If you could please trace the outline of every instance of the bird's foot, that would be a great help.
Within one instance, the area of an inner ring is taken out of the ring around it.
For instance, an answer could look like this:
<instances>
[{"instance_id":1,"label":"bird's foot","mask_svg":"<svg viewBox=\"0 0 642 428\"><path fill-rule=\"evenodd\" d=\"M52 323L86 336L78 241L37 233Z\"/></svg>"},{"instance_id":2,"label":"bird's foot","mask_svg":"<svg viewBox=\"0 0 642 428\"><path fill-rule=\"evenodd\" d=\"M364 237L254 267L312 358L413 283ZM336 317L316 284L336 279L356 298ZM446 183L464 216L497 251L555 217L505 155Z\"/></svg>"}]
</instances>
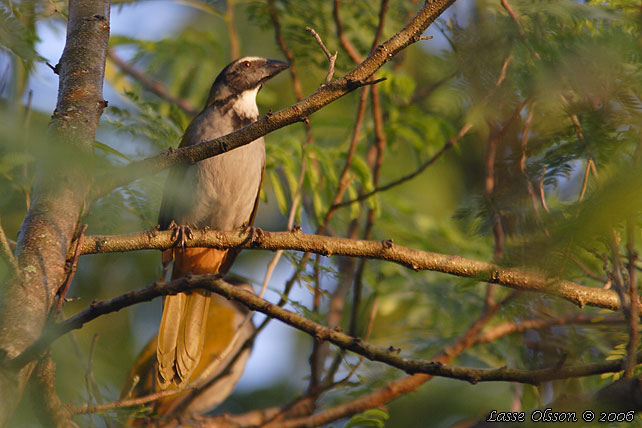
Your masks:
<instances>
[{"instance_id":1,"label":"bird's foot","mask_svg":"<svg viewBox=\"0 0 642 428\"><path fill-rule=\"evenodd\" d=\"M173 220L170 224L168 229L172 231L172 235L171 238L174 242L174 246L180 246L185 251L187 241L193 239L193 232L189 224L182 225L178 225Z\"/></svg>"},{"instance_id":2,"label":"bird's foot","mask_svg":"<svg viewBox=\"0 0 642 428\"><path fill-rule=\"evenodd\" d=\"M149 240L157 236L157 233L160 229L160 225L156 225L153 229L146 231L146 234Z\"/></svg>"},{"instance_id":3,"label":"bird's foot","mask_svg":"<svg viewBox=\"0 0 642 428\"><path fill-rule=\"evenodd\" d=\"M260 228L249 225L245 228L244 232L249 234L249 235L248 239L251 246L261 245L262 241L263 241L264 231Z\"/></svg>"}]
</instances>

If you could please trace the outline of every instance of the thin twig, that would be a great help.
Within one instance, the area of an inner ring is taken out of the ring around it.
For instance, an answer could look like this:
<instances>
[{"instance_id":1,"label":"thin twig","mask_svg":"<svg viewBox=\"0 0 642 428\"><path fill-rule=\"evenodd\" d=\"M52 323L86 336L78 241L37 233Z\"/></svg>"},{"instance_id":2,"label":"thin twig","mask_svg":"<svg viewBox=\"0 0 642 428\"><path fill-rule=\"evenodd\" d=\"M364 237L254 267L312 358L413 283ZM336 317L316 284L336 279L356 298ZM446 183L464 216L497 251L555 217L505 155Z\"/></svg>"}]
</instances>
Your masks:
<instances>
[{"instance_id":1,"label":"thin twig","mask_svg":"<svg viewBox=\"0 0 642 428\"><path fill-rule=\"evenodd\" d=\"M546 167L544 164L539 182L539 191L540 201L543 208L546 212L550 214L550 210L547 206L545 194L544 183L546 175Z\"/></svg>"},{"instance_id":2,"label":"thin twig","mask_svg":"<svg viewBox=\"0 0 642 428\"><path fill-rule=\"evenodd\" d=\"M589 157L585 170L585 174L584 174L582 186L578 201L578 202L582 202L583 199L587 188L589 173L591 169L591 165L593 164L593 159Z\"/></svg>"},{"instance_id":3,"label":"thin twig","mask_svg":"<svg viewBox=\"0 0 642 428\"><path fill-rule=\"evenodd\" d=\"M350 181L349 177L349 173L360 135L360 131L363 123L367 100L369 92L369 88L367 87L362 90L359 105L348 152L347 151L345 162L338 181L338 185L331 205L325 216L323 223L327 224L333 216L337 209L341 206L340 202L344 194L348 187Z\"/></svg>"},{"instance_id":4,"label":"thin twig","mask_svg":"<svg viewBox=\"0 0 642 428\"><path fill-rule=\"evenodd\" d=\"M346 302L346 297L350 287L355 270L356 261L353 257L348 259L340 259L338 271L338 282L329 300L326 318L326 325L330 328L334 329L340 327ZM318 395L323 392L328 384L327 379L331 379L334 375L333 371L339 368L334 362L326 372L324 382L320 382L322 368L329 352L329 345L326 343L319 343L315 340L311 357L311 361L315 361L316 365L310 367L317 370L312 372L316 384L310 383L308 390L308 395ZM347 229L346 236L353 239L357 237L359 230L359 220L356 218L350 221Z\"/></svg>"},{"instance_id":5,"label":"thin twig","mask_svg":"<svg viewBox=\"0 0 642 428\"><path fill-rule=\"evenodd\" d=\"M637 274L635 266L638 256L635 247L635 243L636 227L634 218L629 218L626 223L627 247L628 294L629 300L628 306L629 316L629 341L627 347L627 362L625 368L625 377L629 377L633 376L636 363L635 357L639 341L639 317L637 281Z\"/></svg>"},{"instance_id":6,"label":"thin twig","mask_svg":"<svg viewBox=\"0 0 642 428\"><path fill-rule=\"evenodd\" d=\"M300 102L303 98L303 93L300 81L297 76L296 68L294 62L294 54L288 47L283 36L280 22L275 5L275 0L268 0L267 3L268 7L268 11L272 20L275 33L275 39L280 49L287 59L290 66L288 70L289 70L291 76L296 99Z\"/></svg>"},{"instance_id":7,"label":"thin twig","mask_svg":"<svg viewBox=\"0 0 642 428\"><path fill-rule=\"evenodd\" d=\"M594 272L587 266L575 255L571 254L569 257L584 273L588 277L593 279L603 284L610 280L607 277L599 275Z\"/></svg>"},{"instance_id":8,"label":"thin twig","mask_svg":"<svg viewBox=\"0 0 642 428\"><path fill-rule=\"evenodd\" d=\"M627 292L626 285L623 275L624 271L620 258L619 250L620 246L620 238L619 233L612 229L609 239L609 244L611 251L611 256L612 270L609 276L613 282L614 288L618 295L621 302L621 309L627 321L629 328L629 342L627 348L627 356L624 363L624 378L630 378L633 374L637 362L637 337L638 339L637 327L638 321L633 319L633 312L632 307L637 302L629 300L629 292Z\"/></svg>"},{"instance_id":9,"label":"thin twig","mask_svg":"<svg viewBox=\"0 0 642 428\"><path fill-rule=\"evenodd\" d=\"M355 124L349 150L345 162L333 201L340 200L348 186L349 182L345 182L352 160L356 146L358 141L361 124L365 110L365 104L367 96L367 88L361 94L359 109L357 116L358 127L356 122ZM297 265L297 269L285 284L282 298L279 301L278 305L281 306L288 302L286 298L291 289L298 279L301 272L305 269L311 253L306 251ZM315 234L321 234L325 233L326 229L336 210L331 205L317 229ZM264 329L271 320L267 317L257 329L256 334Z\"/></svg>"},{"instance_id":10,"label":"thin twig","mask_svg":"<svg viewBox=\"0 0 642 428\"><path fill-rule=\"evenodd\" d=\"M83 224L80 229L77 240L73 256L69 265L69 270L64 283L59 289L58 294L58 300L54 309L52 313L54 317L59 313L65 300L68 291L72 280L75 275L77 269L77 265L80 254L79 250L81 246L82 242L84 236L88 226L87 224Z\"/></svg>"},{"instance_id":11,"label":"thin twig","mask_svg":"<svg viewBox=\"0 0 642 428\"><path fill-rule=\"evenodd\" d=\"M387 11L389 3L389 0L382 0L381 2L379 14L378 24L373 41L371 47L371 51L375 49L379 42L383 33L384 24Z\"/></svg>"},{"instance_id":12,"label":"thin twig","mask_svg":"<svg viewBox=\"0 0 642 428\"><path fill-rule=\"evenodd\" d=\"M621 324L625 322L625 319L619 315L605 317L601 315L590 316L585 314L576 314L567 316L544 319L537 318L533 319L528 319L517 322L508 322L500 324L488 329L477 336L475 343L488 343L510 334L521 333L530 330L536 330L549 328L555 326L559 326L577 324L600 325L607 324Z\"/></svg>"},{"instance_id":13,"label":"thin twig","mask_svg":"<svg viewBox=\"0 0 642 428\"><path fill-rule=\"evenodd\" d=\"M116 65L126 74L137 80L145 88L159 97L176 105L190 115L196 115L199 111L188 100L171 95L165 85L158 81L154 80L125 61L118 56L112 48L107 51L107 58Z\"/></svg>"},{"instance_id":14,"label":"thin twig","mask_svg":"<svg viewBox=\"0 0 642 428\"><path fill-rule=\"evenodd\" d=\"M517 15L512 8L508 3L507 0L501 0L502 5L508 13L518 28L520 36L525 36L525 33Z\"/></svg>"},{"instance_id":15,"label":"thin twig","mask_svg":"<svg viewBox=\"0 0 642 428\"><path fill-rule=\"evenodd\" d=\"M134 407L149 403L165 397L180 393L176 390L164 390L140 397L124 399L108 403L95 405L91 406L85 405L74 407L70 410L74 414L80 414L97 413L129 407ZM182 390L179 392L183 392L186 390Z\"/></svg>"},{"instance_id":16,"label":"thin twig","mask_svg":"<svg viewBox=\"0 0 642 428\"><path fill-rule=\"evenodd\" d=\"M25 154L28 154L29 134L32 106L33 90L30 89L28 93L28 97L25 109L25 112L23 120L23 147ZM25 196L25 200L26 210L29 211L31 203L31 187L29 181L29 173L28 162L23 163L23 177L25 181L23 188L23 192Z\"/></svg>"},{"instance_id":17,"label":"thin twig","mask_svg":"<svg viewBox=\"0 0 642 428\"><path fill-rule=\"evenodd\" d=\"M584 137L579 119L577 115L571 112L571 108L569 100L562 94L560 94L560 99L565 109L567 109L570 118L573 124L575 132L579 140L582 142L584 141Z\"/></svg>"},{"instance_id":18,"label":"thin twig","mask_svg":"<svg viewBox=\"0 0 642 428\"><path fill-rule=\"evenodd\" d=\"M312 341L312 350L309 358L310 374L310 378L308 386L308 394L313 395L315 394L319 387L321 372L323 368L323 363L325 359L326 349L323 343L313 338ZM314 286L312 311L318 315L320 306L321 298L320 271L320 256L316 254L313 266L313 270Z\"/></svg>"},{"instance_id":19,"label":"thin twig","mask_svg":"<svg viewBox=\"0 0 642 428\"><path fill-rule=\"evenodd\" d=\"M226 8L224 16L224 19L226 23L228 32L228 36L230 47L230 56L232 61L240 57L240 44L239 39L234 20L235 14L235 0L226 0Z\"/></svg>"},{"instance_id":20,"label":"thin twig","mask_svg":"<svg viewBox=\"0 0 642 428\"><path fill-rule=\"evenodd\" d=\"M369 315L365 333L364 336L364 340L367 341L369 340L372 329L378 308L378 298L375 298ZM336 382L329 383L327 386L329 388L333 388L341 385L346 383L351 378L362 363L365 357L360 356L358 361L351 369L348 374L344 376L344 378ZM336 368L334 372L329 370L329 373L326 382L330 382L336 372ZM344 354L343 350L337 355L337 359L341 360Z\"/></svg>"},{"instance_id":21,"label":"thin twig","mask_svg":"<svg viewBox=\"0 0 642 428\"><path fill-rule=\"evenodd\" d=\"M472 123L467 123L459 130L458 134L447 141L438 152L425 162L416 170L391 182L374 189L350 200L345 201L332 205L332 208L340 208L358 202L363 201L373 196L378 193L386 191L410 180L419 175L435 162L446 152L458 142L472 127Z\"/></svg>"},{"instance_id":22,"label":"thin twig","mask_svg":"<svg viewBox=\"0 0 642 428\"><path fill-rule=\"evenodd\" d=\"M90 409L95 401L99 404L102 404L102 402L94 399L94 395L92 391L92 382L93 376L92 363L95 346L98 336L98 334L94 334L91 344L87 364L87 369L85 375L85 380L88 397L87 405ZM91 426L94 427L93 415L92 412L87 412Z\"/></svg>"},{"instance_id":23,"label":"thin twig","mask_svg":"<svg viewBox=\"0 0 642 428\"><path fill-rule=\"evenodd\" d=\"M372 115L374 124L375 136L374 143L370 146L375 149L375 154L374 158L368 156L368 158L373 178L373 187L377 188L379 184L382 163L387 141L383 126L383 114L379 92L377 87L373 87L372 92ZM363 275L365 271L366 259L361 259L354 278L353 287L353 301L352 310L350 318L349 330L352 334L357 328L357 317L360 306L361 295L363 290ZM371 207L367 210L366 223L362 237L362 239L369 240L374 226L375 210ZM383 0L381 8L379 28L375 39L375 43L381 34L381 30L385 16L385 11L387 7L387 1Z\"/></svg>"},{"instance_id":24,"label":"thin twig","mask_svg":"<svg viewBox=\"0 0 642 428\"><path fill-rule=\"evenodd\" d=\"M0 257L6 262L8 266L11 270L11 276L17 276L19 269L18 263L16 257L11 249L10 245L3 228L0 223Z\"/></svg>"},{"instance_id":25,"label":"thin twig","mask_svg":"<svg viewBox=\"0 0 642 428\"><path fill-rule=\"evenodd\" d=\"M500 263L504 251L505 236L503 228L503 218L502 214L495 204L494 198L497 178L495 170L497 154L503 135L492 126L490 127L493 131L489 134L488 147L486 155L485 168L484 193L489 210L489 215L493 233L493 263ZM486 299L487 303L492 299L493 287L489 286Z\"/></svg>"},{"instance_id":26,"label":"thin twig","mask_svg":"<svg viewBox=\"0 0 642 428\"><path fill-rule=\"evenodd\" d=\"M333 15L336 27L337 34L340 44L354 63L361 63L363 60L362 56L360 55L345 35L343 31L343 25L339 15L340 0L334 0L333 5Z\"/></svg>"},{"instance_id":27,"label":"thin twig","mask_svg":"<svg viewBox=\"0 0 642 428\"><path fill-rule=\"evenodd\" d=\"M530 136L530 126L534 113L535 103L534 101L530 107L522 132L521 147L520 170L525 179L527 191L536 217L539 222L540 218L539 209L537 203L537 197L532 183L526 170L527 150L528 141Z\"/></svg>"},{"instance_id":28,"label":"thin twig","mask_svg":"<svg viewBox=\"0 0 642 428\"><path fill-rule=\"evenodd\" d=\"M328 85L331 81L334 74L335 63L338 53L338 51L332 55L326 47L318 33L310 27L306 27L306 30L312 34L315 38L320 47L321 47L329 62L329 66L327 75L325 81L325 85Z\"/></svg>"},{"instance_id":29,"label":"thin twig","mask_svg":"<svg viewBox=\"0 0 642 428\"><path fill-rule=\"evenodd\" d=\"M522 38L524 42L531 51L533 55L537 60L541 59L540 55L531 47L527 38L526 39L526 34L521 24L517 15L510 5L507 0L501 0L502 5L508 13L518 28L519 33Z\"/></svg>"}]
</instances>

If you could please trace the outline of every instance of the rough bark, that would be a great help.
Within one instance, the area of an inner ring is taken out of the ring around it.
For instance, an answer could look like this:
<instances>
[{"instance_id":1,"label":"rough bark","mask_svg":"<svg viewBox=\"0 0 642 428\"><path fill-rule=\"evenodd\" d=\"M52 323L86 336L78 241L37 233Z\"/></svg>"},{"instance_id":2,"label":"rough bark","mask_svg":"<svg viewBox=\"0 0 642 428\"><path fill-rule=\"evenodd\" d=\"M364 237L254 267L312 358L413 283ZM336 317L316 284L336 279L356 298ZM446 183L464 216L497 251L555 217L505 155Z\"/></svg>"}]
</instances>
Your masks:
<instances>
[{"instance_id":1,"label":"rough bark","mask_svg":"<svg viewBox=\"0 0 642 428\"><path fill-rule=\"evenodd\" d=\"M60 77L57 105L50 124L50 140L39 162L38 171L33 189L33 201L19 232L16 254L18 261L18 274L12 281L0 285L0 352L4 358L14 358L41 335L58 289L66 277L66 256L77 226L91 182L90 160L99 118L106 104L102 96L106 50L109 37L109 0L70 0L66 47L56 70ZM0 369L0 425L5 426L22 394L25 385L33 368L31 364L17 371L5 366Z\"/></svg>"},{"instance_id":2,"label":"rough bark","mask_svg":"<svg viewBox=\"0 0 642 428\"><path fill-rule=\"evenodd\" d=\"M327 256L336 255L384 260L396 263L418 271L429 270L472 279L525 291L544 293L565 299L581 307L586 305L615 310L620 309L620 301L615 291L589 287L566 280L547 276L541 273L525 271L472 260L458 256L435 253L399 246L390 241L373 241L331 237L294 232L263 232L259 239L253 241L248 233L193 230L193 237L185 243L189 247L238 248L277 250L293 250L321 254ZM126 235L101 235L87 236L83 239L79 252L83 254L132 251L143 249L165 249L174 246L171 231L153 231Z\"/></svg>"}]
</instances>

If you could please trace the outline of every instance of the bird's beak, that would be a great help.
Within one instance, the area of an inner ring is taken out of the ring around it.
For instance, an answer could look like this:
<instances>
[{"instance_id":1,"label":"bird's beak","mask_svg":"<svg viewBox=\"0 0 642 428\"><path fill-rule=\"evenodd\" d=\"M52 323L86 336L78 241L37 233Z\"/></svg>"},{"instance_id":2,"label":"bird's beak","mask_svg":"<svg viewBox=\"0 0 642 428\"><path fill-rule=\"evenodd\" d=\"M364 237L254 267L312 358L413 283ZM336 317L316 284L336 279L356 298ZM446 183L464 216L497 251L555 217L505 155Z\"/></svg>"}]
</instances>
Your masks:
<instances>
[{"instance_id":1,"label":"bird's beak","mask_svg":"<svg viewBox=\"0 0 642 428\"><path fill-rule=\"evenodd\" d=\"M289 64L283 61L272 59L268 59L264 67L265 77L264 81L276 75L289 67Z\"/></svg>"}]
</instances>

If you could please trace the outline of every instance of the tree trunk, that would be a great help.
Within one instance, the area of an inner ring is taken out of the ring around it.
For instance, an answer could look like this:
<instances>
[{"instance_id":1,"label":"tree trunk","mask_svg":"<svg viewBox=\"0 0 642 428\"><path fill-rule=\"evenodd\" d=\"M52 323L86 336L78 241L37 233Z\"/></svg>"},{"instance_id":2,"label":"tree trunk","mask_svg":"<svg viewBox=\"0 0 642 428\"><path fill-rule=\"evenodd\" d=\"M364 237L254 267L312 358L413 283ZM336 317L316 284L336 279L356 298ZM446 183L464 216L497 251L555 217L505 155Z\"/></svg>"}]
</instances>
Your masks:
<instances>
[{"instance_id":1,"label":"tree trunk","mask_svg":"<svg viewBox=\"0 0 642 428\"><path fill-rule=\"evenodd\" d=\"M22 395L26 383L33 368L33 363L19 369L11 367L10 361L22 352L41 335L51 309L56 304L56 293L66 276L66 256L83 210L92 179L91 161L93 144L99 119L106 104L102 97L102 90L106 52L109 36L110 0L70 0L66 46L56 70L60 77L58 100L50 125L50 137L48 146L39 150L39 159L31 207L20 229L16 253L19 263L18 273L9 281L0 285L0 352L6 362L0 370L0 427L6 425Z\"/></svg>"}]
</instances>

